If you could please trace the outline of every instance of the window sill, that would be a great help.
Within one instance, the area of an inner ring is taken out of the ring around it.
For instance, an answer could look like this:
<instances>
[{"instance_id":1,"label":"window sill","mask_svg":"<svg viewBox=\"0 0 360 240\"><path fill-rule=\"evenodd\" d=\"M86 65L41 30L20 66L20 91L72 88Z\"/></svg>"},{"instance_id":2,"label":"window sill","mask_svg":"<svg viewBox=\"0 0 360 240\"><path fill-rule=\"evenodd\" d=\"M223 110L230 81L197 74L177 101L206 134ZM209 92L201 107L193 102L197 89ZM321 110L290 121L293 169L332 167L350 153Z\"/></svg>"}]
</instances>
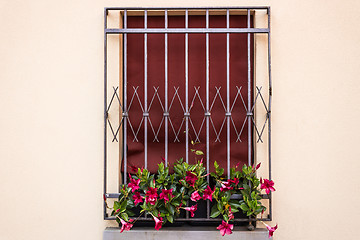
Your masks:
<instances>
[{"instance_id":1,"label":"window sill","mask_svg":"<svg viewBox=\"0 0 360 240\"><path fill-rule=\"evenodd\" d=\"M109 227L104 230L103 235L103 240L115 240L126 239L130 240L135 239L148 240L153 239L162 240L166 240L170 239L175 240L200 240L209 239L223 239L216 227L193 227L166 227L157 232L154 228L148 227L141 227L120 233L120 228ZM266 229L258 228L253 231L249 231L245 228L241 228L237 227L233 234L225 236L227 240L243 239L246 240L268 240L268 232Z\"/></svg>"}]
</instances>

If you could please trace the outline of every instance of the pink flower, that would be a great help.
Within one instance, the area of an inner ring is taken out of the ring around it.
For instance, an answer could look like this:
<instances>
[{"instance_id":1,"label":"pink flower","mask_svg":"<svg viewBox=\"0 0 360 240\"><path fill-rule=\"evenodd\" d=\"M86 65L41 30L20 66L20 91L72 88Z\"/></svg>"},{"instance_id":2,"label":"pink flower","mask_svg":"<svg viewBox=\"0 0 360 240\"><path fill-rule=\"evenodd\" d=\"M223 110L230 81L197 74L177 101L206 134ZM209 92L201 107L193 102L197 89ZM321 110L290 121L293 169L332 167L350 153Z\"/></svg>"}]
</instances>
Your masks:
<instances>
[{"instance_id":1,"label":"pink flower","mask_svg":"<svg viewBox=\"0 0 360 240\"><path fill-rule=\"evenodd\" d=\"M272 180L264 179L265 180L261 179L260 178L260 182L261 184L260 189L264 189L266 190L266 194L268 194L272 191L275 191L275 188L272 186L274 186L274 182Z\"/></svg>"},{"instance_id":2,"label":"pink flower","mask_svg":"<svg viewBox=\"0 0 360 240\"><path fill-rule=\"evenodd\" d=\"M239 183L239 179L238 178L234 178L234 180L229 179L228 182L230 183L234 183L236 185L240 184Z\"/></svg>"},{"instance_id":3,"label":"pink flower","mask_svg":"<svg viewBox=\"0 0 360 240\"><path fill-rule=\"evenodd\" d=\"M260 163L256 165L255 170L258 170L260 168L261 164L261 161Z\"/></svg>"},{"instance_id":4,"label":"pink flower","mask_svg":"<svg viewBox=\"0 0 360 240\"><path fill-rule=\"evenodd\" d=\"M164 202L167 203L170 199L169 200L169 196L170 194L170 198L174 197L174 195L172 193L173 189L168 189L170 190L163 189L161 193L160 194L160 199L164 199Z\"/></svg>"},{"instance_id":5,"label":"pink flower","mask_svg":"<svg viewBox=\"0 0 360 240\"><path fill-rule=\"evenodd\" d=\"M211 189L208 185L207 187L204 191L203 194L203 198L204 200L209 199L211 202L212 200L212 196L215 190L215 186L213 191L212 189L211 191Z\"/></svg>"},{"instance_id":6,"label":"pink flower","mask_svg":"<svg viewBox=\"0 0 360 240\"><path fill-rule=\"evenodd\" d=\"M134 201L134 204L137 205L139 203L143 202L142 198L143 200L143 198L140 194L139 192L136 192L132 197Z\"/></svg>"},{"instance_id":7,"label":"pink flower","mask_svg":"<svg viewBox=\"0 0 360 240\"><path fill-rule=\"evenodd\" d=\"M185 176L185 180L190 186L194 187L194 185L198 178L195 174L189 171L186 172L187 174L186 178Z\"/></svg>"},{"instance_id":8,"label":"pink flower","mask_svg":"<svg viewBox=\"0 0 360 240\"><path fill-rule=\"evenodd\" d=\"M176 206L177 211L179 211L179 210L182 206L182 201L177 208Z\"/></svg>"},{"instance_id":9,"label":"pink flower","mask_svg":"<svg viewBox=\"0 0 360 240\"><path fill-rule=\"evenodd\" d=\"M131 222L134 220L132 219L129 220L131 221L127 222L120 218L120 223L121 221L122 225L120 232L121 234L124 230L127 231L128 231L132 228L133 224L129 223L130 222Z\"/></svg>"},{"instance_id":10,"label":"pink flower","mask_svg":"<svg viewBox=\"0 0 360 240\"><path fill-rule=\"evenodd\" d=\"M163 220L162 217L156 218L158 217L153 216L155 223L155 229L158 230L162 227L162 225L163 221L161 220Z\"/></svg>"},{"instance_id":11,"label":"pink flower","mask_svg":"<svg viewBox=\"0 0 360 240\"><path fill-rule=\"evenodd\" d=\"M226 182L222 182L221 186L220 191L228 191L233 189L234 188L230 186L231 184L231 182L230 181L232 180Z\"/></svg>"},{"instance_id":12,"label":"pink flower","mask_svg":"<svg viewBox=\"0 0 360 240\"><path fill-rule=\"evenodd\" d=\"M191 215L191 217L194 217L194 213L197 209L197 205L197 204L190 207L187 207L183 208L187 211L190 211Z\"/></svg>"},{"instance_id":13,"label":"pink flower","mask_svg":"<svg viewBox=\"0 0 360 240\"><path fill-rule=\"evenodd\" d=\"M140 179L135 180L135 179L132 178L130 174L129 173L130 180L130 184L129 182L128 187L132 189L132 192L135 192L138 188L139 190L139 187Z\"/></svg>"},{"instance_id":14,"label":"pink flower","mask_svg":"<svg viewBox=\"0 0 360 240\"><path fill-rule=\"evenodd\" d=\"M157 188L155 188L149 187L146 193L146 197L145 199L146 203L150 203L151 205L155 205L155 204L157 200L158 195L157 192Z\"/></svg>"},{"instance_id":15,"label":"pink flower","mask_svg":"<svg viewBox=\"0 0 360 240\"><path fill-rule=\"evenodd\" d=\"M229 213L228 218L229 216L229 221L235 218L234 217L232 210L231 212L231 207L229 207Z\"/></svg>"},{"instance_id":16,"label":"pink flower","mask_svg":"<svg viewBox=\"0 0 360 240\"><path fill-rule=\"evenodd\" d=\"M201 199L201 197L197 191L196 191L191 194L191 198L190 199L195 202Z\"/></svg>"},{"instance_id":17,"label":"pink flower","mask_svg":"<svg viewBox=\"0 0 360 240\"><path fill-rule=\"evenodd\" d=\"M271 227L268 225L264 223L264 224L269 231L269 238L273 236L273 234L278 227L276 223L276 226L275 227Z\"/></svg>"},{"instance_id":18,"label":"pink flower","mask_svg":"<svg viewBox=\"0 0 360 240\"><path fill-rule=\"evenodd\" d=\"M261 214L261 218L263 218L263 215L265 211L265 208L263 208Z\"/></svg>"},{"instance_id":19,"label":"pink flower","mask_svg":"<svg viewBox=\"0 0 360 240\"><path fill-rule=\"evenodd\" d=\"M230 235L231 233L232 235L233 224L229 224L223 220L222 223L223 224L221 224L217 227L218 231L219 229L221 234L223 236L226 234Z\"/></svg>"},{"instance_id":20,"label":"pink flower","mask_svg":"<svg viewBox=\"0 0 360 240\"><path fill-rule=\"evenodd\" d=\"M134 173L137 173L138 169L139 168L134 165L130 164L129 166L130 170Z\"/></svg>"}]
</instances>

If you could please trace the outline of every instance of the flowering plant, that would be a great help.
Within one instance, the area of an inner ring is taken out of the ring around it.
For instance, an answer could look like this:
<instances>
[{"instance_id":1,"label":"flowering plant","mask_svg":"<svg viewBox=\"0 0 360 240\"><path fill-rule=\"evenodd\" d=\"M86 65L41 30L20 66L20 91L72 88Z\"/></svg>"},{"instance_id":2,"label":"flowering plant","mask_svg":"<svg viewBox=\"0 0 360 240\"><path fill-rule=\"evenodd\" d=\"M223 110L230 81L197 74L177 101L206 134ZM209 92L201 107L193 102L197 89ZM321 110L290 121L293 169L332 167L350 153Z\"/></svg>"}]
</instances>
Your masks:
<instances>
[{"instance_id":1,"label":"flowering plant","mask_svg":"<svg viewBox=\"0 0 360 240\"><path fill-rule=\"evenodd\" d=\"M233 225L229 222L234 219L234 213L241 211L248 216L256 218L257 215L264 212L266 208L262 205L261 201L260 191L264 188L267 194L271 191L275 191L272 181L265 179L258 179L256 175L256 171L261 165L251 166L244 165L239 171L238 166L230 169L229 179L224 176L224 169L219 167L216 161L214 165L216 171L208 174L202 160L193 165L187 163L180 159L173 166L174 173L170 174L169 167L165 167L164 163L158 164L158 169L157 174L152 174L146 169L138 168L135 175L129 174L129 184L121 186L120 194L118 200L114 202L111 215L116 217L117 222L122 225L121 232L130 230L135 222L145 213L151 215L155 223L155 229L158 230L167 222L173 223L183 210L188 211L193 218L197 209L197 203L200 199L214 201L210 217L215 218L221 215L223 219L221 224L217 227L222 236L232 233ZM209 174L215 180L216 184L211 188L207 180ZM140 209L140 215L135 219L130 217L135 217L134 208ZM272 228L266 225L269 232L270 237L278 226ZM237 200L231 198L235 194L241 194L243 199ZM202 151L192 151L197 155L202 155Z\"/></svg>"}]
</instances>

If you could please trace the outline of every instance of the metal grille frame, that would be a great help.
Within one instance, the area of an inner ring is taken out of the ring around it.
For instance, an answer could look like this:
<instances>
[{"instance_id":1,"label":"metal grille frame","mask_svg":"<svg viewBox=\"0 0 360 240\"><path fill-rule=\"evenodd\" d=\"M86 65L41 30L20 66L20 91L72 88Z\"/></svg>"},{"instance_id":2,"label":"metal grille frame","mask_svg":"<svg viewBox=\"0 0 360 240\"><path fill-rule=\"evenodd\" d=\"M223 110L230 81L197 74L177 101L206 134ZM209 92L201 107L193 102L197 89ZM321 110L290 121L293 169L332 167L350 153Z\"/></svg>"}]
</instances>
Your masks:
<instances>
[{"instance_id":1,"label":"metal grille frame","mask_svg":"<svg viewBox=\"0 0 360 240\"><path fill-rule=\"evenodd\" d=\"M248 164L253 164L252 153L253 149L252 144L255 140L263 142L261 137L267 125L268 163L268 175L271 180L271 110L272 90L271 67L270 28L270 6L263 7L221 7L205 8L201 7L197 8L126 8L108 7L104 8L104 180L103 193L106 198L118 199L119 193L111 193L107 192L107 167L108 163L107 144L114 142L118 142L118 135L123 144L122 152L124 160L124 176L127 176L127 154L126 147L128 124L127 85L120 86L115 86L110 90L112 94L109 102L107 97L108 93L107 53L108 47L107 41L107 36L111 34L123 34L123 82L126 82L127 72L126 74L127 34L139 33L144 35L144 92L143 115L145 136L144 136L145 168L147 167L147 129L149 124L148 117L149 104L147 101L148 97L147 74L147 33L157 33L165 35L165 100L163 108L164 112L165 140L165 163L167 166L168 142L169 115L168 80L168 33L180 33L185 34L185 86L186 92L184 108L184 114L186 134L186 154L185 158L188 162L189 144L189 121L190 109L188 91L188 34L195 33L202 33L206 35L206 103L204 104L206 135L206 158L209 159L209 130L211 126L210 115L211 108L209 98L209 33L226 33L227 39L227 57L226 102L224 106L227 130L227 172L230 173L230 139L231 111L232 107L229 98L230 93L229 54L229 35L232 33L240 33L247 34L247 70L248 82L247 86L248 90L247 103L242 99L246 113L246 119L244 123L248 120ZM255 87L251 85L251 74L250 38L251 34L260 34L267 34L268 48L267 46L268 90L268 99L267 104L261 92L262 87ZM188 28L189 10L200 10L205 11L206 19L206 28ZM239 10L246 11L247 19L247 28L230 28L229 23L230 10ZM226 11L226 28L209 28L209 11L213 10ZM173 10L185 11L185 28L168 28L168 12ZM163 11L165 16L165 28L147 28L147 23L148 11ZM128 28L127 23L128 11L142 11L144 15L144 28ZM250 22L251 14L258 10L267 11L267 28L259 28L251 27ZM261 128L257 128L254 119L254 108L257 100L262 102L265 108L266 114L266 119L264 124ZM120 11L123 15L123 28L108 28L107 19L109 11ZM109 111L115 100L118 101L121 112L121 118L115 129L109 118ZM272 220L272 200L271 193L268 195L262 195L263 199L269 199L269 213L267 217L262 219L242 218L233 219L236 222L247 222L257 220L268 221ZM189 218L187 213L185 218L178 218L177 221L186 221L217 222L222 220L209 218L210 212L210 203L207 199L207 218ZM114 217L109 217L106 208L106 203L104 203L104 220L114 220ZM149 221L153 220L145 216L138 220ZM118 92L123 93L123 101L121 101ZM122 128L123 137L119 136L120 128ZM253 103L251 90L254 89L253 98ZM209 161L207 161L207 169L209 169ZM107 136L110 128L111 135ZM126 177L124 177L124 182L126 185Z\"/></svg>"}]
</instances>

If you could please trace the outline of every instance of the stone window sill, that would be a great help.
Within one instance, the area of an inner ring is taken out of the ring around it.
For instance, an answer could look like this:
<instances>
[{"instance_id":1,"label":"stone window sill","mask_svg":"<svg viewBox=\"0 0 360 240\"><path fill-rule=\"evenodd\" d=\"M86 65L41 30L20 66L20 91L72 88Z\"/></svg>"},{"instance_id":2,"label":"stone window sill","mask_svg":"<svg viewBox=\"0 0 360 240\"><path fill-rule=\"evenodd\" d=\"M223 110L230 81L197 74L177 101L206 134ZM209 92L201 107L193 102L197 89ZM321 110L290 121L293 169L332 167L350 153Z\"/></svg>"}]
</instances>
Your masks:
<instances>
[{"instance_id":1,"label":"stone window sill","mask_svg":"<svg viewBox=\"0 0 360 240\"><path fill-rule=\"evenodd\" d=\"M120 228L116 228L110 227L106 228L103 233L103 240L118 240L125 239L130 240L134 239L139 240L203 240L217 240L224 239L220 234L216 227L169 227L163 228L159 231L157 231L153 228L149 227L141 227L120 233ZM258 228L253 231L249 231L245 228L241 228L237 227L235 231L230 235L226 235L226 240L236 240L240 239L245 240L269 240L268 233L267 229Z\"/></svg>"}]
</instances>

